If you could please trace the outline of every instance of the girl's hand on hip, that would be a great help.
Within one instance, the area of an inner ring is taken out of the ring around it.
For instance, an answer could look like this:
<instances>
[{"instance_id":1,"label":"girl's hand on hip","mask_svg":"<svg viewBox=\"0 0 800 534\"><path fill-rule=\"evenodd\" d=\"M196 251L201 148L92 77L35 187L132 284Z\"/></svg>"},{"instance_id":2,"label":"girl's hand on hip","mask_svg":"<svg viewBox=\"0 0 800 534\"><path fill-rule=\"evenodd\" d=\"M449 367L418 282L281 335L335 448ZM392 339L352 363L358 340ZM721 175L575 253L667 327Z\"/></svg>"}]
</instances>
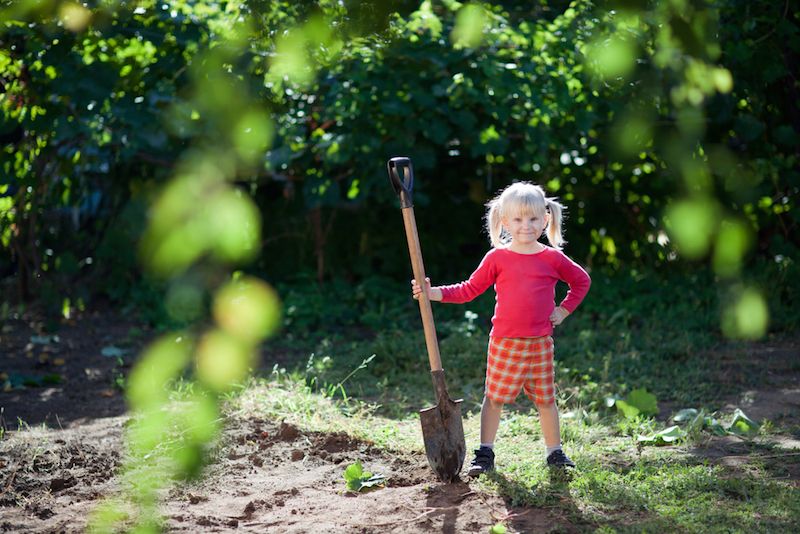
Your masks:
<instances>
[{"instance_id":1,"label":"girl's hand on hip","mask_svg":"<svg viewBox=\"0 0 800 534\"><path fill-rule=\"evenodd\" d=\"M553 326L559 326L570 313L564 308L558 305L550 315L549 319Z\"/></svg>"}]
</instances>

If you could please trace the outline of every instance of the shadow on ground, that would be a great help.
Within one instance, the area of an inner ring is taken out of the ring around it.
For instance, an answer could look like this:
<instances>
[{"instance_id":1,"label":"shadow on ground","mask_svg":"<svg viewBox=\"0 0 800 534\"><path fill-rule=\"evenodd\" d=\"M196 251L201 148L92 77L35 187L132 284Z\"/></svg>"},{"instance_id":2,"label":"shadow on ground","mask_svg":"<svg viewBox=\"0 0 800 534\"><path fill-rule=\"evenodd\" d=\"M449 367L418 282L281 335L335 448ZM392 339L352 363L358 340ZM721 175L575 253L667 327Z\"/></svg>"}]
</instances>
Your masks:
<instances>
[{"instance_id":1,"label":"shadow on ground","mask_svg":"<svg viewBox=\"0 0 800 534\"><path fill-rule=\"evenodd\" d=\"M86 423L94 419L119 416L125 413L125 404L121 389L122 381L144 344L149 332L128 318L106 310L97 310L81 314L70 320L63 320L57 325L48 324L33 315L4 321L0 334L0 427L11 431L26 427L44 425L50 428L65 428L71 425Z\"/></svg>"}]
</instances>

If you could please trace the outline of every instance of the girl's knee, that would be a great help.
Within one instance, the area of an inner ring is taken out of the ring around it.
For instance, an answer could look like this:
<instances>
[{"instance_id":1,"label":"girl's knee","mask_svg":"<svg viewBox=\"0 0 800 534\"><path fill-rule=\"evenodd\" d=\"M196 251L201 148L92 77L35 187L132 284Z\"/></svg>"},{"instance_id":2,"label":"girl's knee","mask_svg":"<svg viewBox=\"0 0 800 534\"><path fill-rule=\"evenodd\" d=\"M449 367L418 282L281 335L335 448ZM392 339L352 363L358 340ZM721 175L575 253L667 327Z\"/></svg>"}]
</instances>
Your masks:
<instances>
[{"instance_id":1,"label":"girl's knee","mask_svg":"<svg viewBox=\"0 0 800 534\"><path fill-rule=\"evenodd\" d=\"M539 401L535 402L535 405L539 411L547 409L552 409L555 405L555 399L549 399L547 400Z\"/></svg>"},{"instance_id":2,"label":"girl's knee","mask_svg":"<svg viewBox=\"0 0 800 534\"><path fill-rule=\"evenodd\" d=\"M487 396L484 399L485 403L489 405L492 409L502 409L504 403L500 401L495 400Z\"/></svg>"}]
</instances>

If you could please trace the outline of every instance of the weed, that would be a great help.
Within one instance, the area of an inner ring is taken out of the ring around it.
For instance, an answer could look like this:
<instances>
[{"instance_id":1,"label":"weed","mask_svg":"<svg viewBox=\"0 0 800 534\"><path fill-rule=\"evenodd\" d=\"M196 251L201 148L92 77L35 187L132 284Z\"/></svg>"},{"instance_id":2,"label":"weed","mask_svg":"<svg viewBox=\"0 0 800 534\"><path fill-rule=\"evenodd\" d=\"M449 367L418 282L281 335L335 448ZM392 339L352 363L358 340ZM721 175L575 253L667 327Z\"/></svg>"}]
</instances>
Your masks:
<instances>
[{"instance_id":1,"label":"weed","mask_svg":"<svg viewBox=\"0 0 800 534\"><path fill-rule=\"evenodd\" d=\"M115 365L111 372L112 383L112 387L120 391L125 391L126 387L127 380L123 370L126 365L122 357L118 355L115 359Z\"/></svg>"},{"instance_id":2,"label":"weed","mask_svg":"<svg viewBox=\"0 0 800 534\"><path fill-rule=\"evenodd\" d=\"M384 486L386 481L384 475L374 474L364 470L361 463L358 461L347 466L343 474L346 484L347 490L353 492L360 492Z\"/></svg>"}]
</instances>

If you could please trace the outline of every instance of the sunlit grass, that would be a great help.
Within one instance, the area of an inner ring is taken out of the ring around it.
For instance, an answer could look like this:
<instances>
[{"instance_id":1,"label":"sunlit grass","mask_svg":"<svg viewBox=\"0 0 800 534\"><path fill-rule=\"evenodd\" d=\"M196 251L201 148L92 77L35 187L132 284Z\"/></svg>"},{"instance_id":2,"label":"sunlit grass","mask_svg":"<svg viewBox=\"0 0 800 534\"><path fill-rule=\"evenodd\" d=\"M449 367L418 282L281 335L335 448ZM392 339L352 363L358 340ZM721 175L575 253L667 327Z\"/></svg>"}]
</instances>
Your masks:
<instances>
[{"instance_id":1,"label":"sunlit grass","mask_svg":"<svg viewBox=\"0 0 800 534\"><path fill-rule=\"evenodd\" d=\"M290 423L305 430L330 433L343 432L360 439L372 442L384 449L403 451L422 451L422 433L416 414L410 413L406 418L398 420L375 415L376 406L356 400L345 401L330 398L323 394L314 392L303 382L282 378L272 380L266 379L256 380L229 403L229 414L241 417L256 417Z\"/></svg>"}]
</instances>

